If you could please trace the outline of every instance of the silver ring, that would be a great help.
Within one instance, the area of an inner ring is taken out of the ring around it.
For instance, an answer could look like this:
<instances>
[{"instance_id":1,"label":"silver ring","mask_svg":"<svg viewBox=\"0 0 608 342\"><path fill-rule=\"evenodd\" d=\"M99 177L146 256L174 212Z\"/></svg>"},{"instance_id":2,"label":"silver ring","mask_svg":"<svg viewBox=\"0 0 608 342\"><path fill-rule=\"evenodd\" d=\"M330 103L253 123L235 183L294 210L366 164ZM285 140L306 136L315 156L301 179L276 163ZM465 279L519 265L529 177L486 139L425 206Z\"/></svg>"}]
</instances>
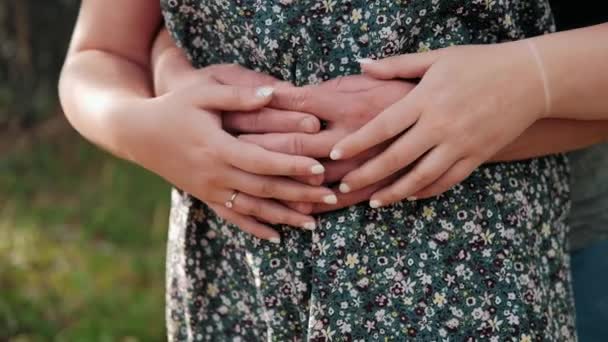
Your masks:
<instances>
[{"instance_id":1,"label":"silver ring","mask_svg":"<svg viewBox=\"0 0 608 342\"><path fill-rule=\"evenodd\" d=\"M231 209L234 207L234 202L239 194L239 192L235 190L232 194L229 200L224 203L225 207Z\"/></svg>"}]
</instances>

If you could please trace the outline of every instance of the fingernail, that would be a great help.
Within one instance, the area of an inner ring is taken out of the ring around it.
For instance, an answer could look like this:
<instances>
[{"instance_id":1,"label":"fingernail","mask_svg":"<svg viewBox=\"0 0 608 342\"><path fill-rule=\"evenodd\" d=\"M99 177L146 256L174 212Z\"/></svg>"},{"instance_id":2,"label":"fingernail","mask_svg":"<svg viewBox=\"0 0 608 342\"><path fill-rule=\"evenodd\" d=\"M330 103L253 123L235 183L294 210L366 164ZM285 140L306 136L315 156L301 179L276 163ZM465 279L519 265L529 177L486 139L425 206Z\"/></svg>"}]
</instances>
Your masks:
<instances>
[{"instance_id":1,"label":"fingernail","mask_svg":"<svg viewBox=\"0 0 608 342\"><path fill-rule=\"evenodd\" d=\"M375 61L369 58L363 58L361 59L357 59L357 62L361 64L370 64L374 62Z\"/></svg>"},{"instance_id":2,"label":"fingernail","mask_svg":"<svg viewBox=\"0 0 608 342\"><path fill-rule=\"evenodd\" d=\"M306 118L302 120L301 120L299 124L299 128L303 131L308 132L315 132L317 129L316 121L314 119L310 118Z\"/></svg>"},{"instance_id":3,"label":"fingernail","mask_svg":"<svg viewBox=\"0 0 608 342\"><path fill-rule=\"evenodd\" d=\"M324 173L325 171L324 165L318 164L311 167L311 171L313 175L319 175Z\"/></svg>"},{"instance_id":4,"label":"fingernail","mask_svg":"<svg viewBox=\"0 0 608 342\"><path fill-rule=\"evenodd\" d=\"M351 188L345 183L341 183L339 186L339 190L340 192L345 194L350 192L351 190Z\"/></svg>"},{"instance_id":5,"label":"fingernail","mask_svg":"<svg viewBox=\"0 0 608 342\"><path fill-rule=\"evenodd\" d=\"M304 229L307 230L312 231L316 229L316 223L314 222L307 222L302 225L303 230Z\"/></svg>"},{"instance_id":6,"label":"fingernail","mask_svg":"<svg viewBox=\"0 0 608 342\"><path fill-rule=\"evenodd\" d=\"M409 196L411 197L407 197L407 200L410 201L416 201L418 198L414 196Z\"/></svg>"},{"instance_id":7,"label":"fingernail","mask_svg":"<svg viewBox=\"0 0 608 342\"><path fill-rule=\"evenodd\" d=\"M268 240L269 241L272 243L276 244L280 244L281 240L280 237L273 237Z\"/></svg>"},{"instance_id":8,"label":"fingernail","mask_svg":"<svg viewBox=\"0 0 608 342\"><path fill-rule=\"evenodd\" d=\"M373 208L378 208L382 206L382 202L378 200L371 200L369 203L370 207Z\"/></svg>"},{"instance_id":9,"label":"fingernail","mask_svg":"<svg viewBox=\"0 0 608 342\"><path fill-rule=\"evenodd\" d=\"M332 150L330 154L330 158L333 160L339 160L342 156L342 152L339 150Z\"/></svg>"},{"instance_id":10,"label":"fingernail","mask_svg":"<svg viewBox=\"0 0 608 342\"><path fill-rule=\"evenodd\" d=\"M257 89L256 96L264 98L271 96L274 92L274 88L270 87L262 87Z\"/></svg>"},{"instance_id":11,"label":"fingernail","mask_svg":"<svg viewBox=\"0 0 608 342\"><path fill-rule=\"evenodd\" d=\"M336 196L336 195L331 194L333 195L328 195L322 198L324 203L332 205L337 204L338 200Z\"/></svg>"}]
</instances>

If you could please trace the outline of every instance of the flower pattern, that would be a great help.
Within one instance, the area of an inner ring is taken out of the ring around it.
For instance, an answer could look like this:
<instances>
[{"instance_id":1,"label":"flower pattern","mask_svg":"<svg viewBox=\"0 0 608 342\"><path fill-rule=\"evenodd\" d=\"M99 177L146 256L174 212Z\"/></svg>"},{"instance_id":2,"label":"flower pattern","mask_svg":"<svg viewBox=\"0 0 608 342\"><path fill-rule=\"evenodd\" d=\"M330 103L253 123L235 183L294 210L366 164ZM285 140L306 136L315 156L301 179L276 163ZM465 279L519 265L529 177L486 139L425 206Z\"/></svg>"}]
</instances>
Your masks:
<instances>
[{"instance_id":1,"label":"flower pattern","mask_svg":"<svg viewBox=\"0 0 608 342\"><path fill-rule=\"evenodd\" d=\"M216 216L204 203L178 190L173 191L167 262L167 319L170 340L213 341L535 341L575 341L573 309L566 239L569 207L568 166L565 157L558 155L517 162L488 164L477 169L469 178L438 198L401 203L375 210L363 204L318 216L318 230L311 232L285 226L277 227L283 239L279 246L250 236ZM237 63L299 85L318 83L328 79L360 72L356 59L366 57L377 58L459 44L485 44L518 39L553 31L553 19L546 1L495 0L161 0L167 27L197 68L218 63Z\"/></svg>"}]
</instances>

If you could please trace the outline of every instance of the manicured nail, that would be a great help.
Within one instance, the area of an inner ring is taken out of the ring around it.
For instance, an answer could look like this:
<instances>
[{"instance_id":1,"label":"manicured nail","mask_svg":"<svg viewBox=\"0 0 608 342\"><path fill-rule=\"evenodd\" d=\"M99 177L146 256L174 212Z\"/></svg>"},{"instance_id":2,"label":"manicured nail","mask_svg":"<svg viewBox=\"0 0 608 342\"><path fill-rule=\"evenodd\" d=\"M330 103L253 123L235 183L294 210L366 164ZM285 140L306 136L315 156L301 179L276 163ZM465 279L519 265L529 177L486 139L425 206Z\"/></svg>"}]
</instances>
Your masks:
<instances>
[{"instance_id":1,"label":"manicured nail","mask_svg":"<svg viewBox=\"0 0 608 342\"><path fill-rule=\"evenodd\" d=\"M276 244L280 244L281 242L281 241L280 237L273 237L268 240L269 241L272 243Z\"/></svg>"},{"instance_id":2,"label":"manicured nail","mask_svg":"<svg viewBox=\"0 0 608 342\"><path fill-rule=\"evenodd\" d=\"M332 150L330 154L330 158L333 160L339 160L342 156L342 152L339 150Z\"/></svg>"},{"instance_id":3,"label":"manicured nail","mask_svg":"<svg viewBox=\"0 0 608 342\"><path fill-rule=\"evenodd\" d=\"M382 202L378 200L371 200L369 203L370 207L373 208L378 208L382 206Z\"/></svg>"},{"instance_id":4,"label":"manicured nail","mask_svg":"<svg viewBox=\"0 0 608 342\"><path fill-rule=\"evenodd\" d=\"M302 225L303 230L304 229L307 230L312 231L316 229L316 223L314 222L307 222Z\"/></svg>"},{"instance_id":5,"label":"manicured nail","mask_svg":"<svg viewBox=\"0 0 608 342\"><path fill-rule=\"evenodd\" d=\"M411 197L407 197L407 200L410 201L416 201L418 198L414 196L409 196Z\"/></svg>"},{"instance_id":6,"label":"manicured nail","mask_svg":"<svg viewBox=\"0 0 608 342\"><path fill-rule=\"evenodd\" d=\"M257 89L256 96L264 98L271 96L274 92L274 88L270 87L262 87Z\"/></svg>"},{"instance_id":7,"label":"manicured nail","mask_svg":"<svg viewBox=\"0 0 608 342\"><path fill-rule=\"evenodd\" d=\"M348 193L352 190L351 189L348 184L344 183L341 183L339 186L339 191L344 194Z\"/></svg>"},{"instance_id":8,"label":"manicured nail","mask_svg":"<svg viewBox=\"0 0 608 342\"><path fill-rule=\"evenodd\" d=\"M338 200L336 196L336 195L331 194L333 195L328 195L322 198L324 203L332 205L337 204Z\"/></svg>"},{"instance_id":9,"label":"manicured nail","mask_svg":"<svg viewBox=\"0 0 608 342\"><path fill-rule=\"evenodd\" d=\"M302 131L311 133L317 131L317 125L315 120L311 118L305 118L298 123L299 127Z\"/></svg>"},{"instance_id":10,"label":"manicured nail","mask_svg":"<svg viewBox=\"0 0 608 342\"><path fill-rule=\"evenodd\" d=\"M369 58L361 58L363 59L358 59L357 62L361 64L370 64L374 62L375 61Z\"/></svg>"},{"instance_id":11,"label":"manicured nail","mask_svg":"<svg viewBox=\"0 0 608 342\"><path fill-rule=\"evenodd\" d=\"M311 171L313 175L319 175L324 173L325 171L324 165L318 164L311 167Z\"/></svg>"}]
</instances>

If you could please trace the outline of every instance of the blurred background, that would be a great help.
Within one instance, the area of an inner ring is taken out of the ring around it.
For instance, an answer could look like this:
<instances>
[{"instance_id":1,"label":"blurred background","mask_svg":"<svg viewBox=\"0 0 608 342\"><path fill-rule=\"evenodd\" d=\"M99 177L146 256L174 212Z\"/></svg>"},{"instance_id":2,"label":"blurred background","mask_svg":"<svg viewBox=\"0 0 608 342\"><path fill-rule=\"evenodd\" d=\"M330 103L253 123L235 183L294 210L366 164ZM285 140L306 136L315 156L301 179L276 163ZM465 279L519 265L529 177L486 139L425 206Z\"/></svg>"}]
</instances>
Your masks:
<instances>
[{"instance_id":1,"label":"blurred background","mask_svg":"<svg viewBox=\"0 0 608 342\"><path fill-rule=\"evenodd\" d=\"M169 186L154 175L114 158L90 145L77 135L66 122L57 103L56 82L80 1L75 0L0 0L0 341L155 341L164 339L164 268L165 238L169 201ZM593 0L580 2L552 0L560 29L599 22L608 16Z\"/></svg>"},{"instance_id":2,"label":"blurred background","mask_svg":"<svg viewBox=\"0 0 608 342\"><path fill-rule=\"evenodd\" d=\"M169 200L169 185L143 170L113 158L87 143L73 131L64 118L57 103L56 87L57 79L79 4L77 0L0 0L0 341L42 341L51 340L74 341L155 341L164 339L164 266L165 240Z\"/></svg>"}]
</instances>

